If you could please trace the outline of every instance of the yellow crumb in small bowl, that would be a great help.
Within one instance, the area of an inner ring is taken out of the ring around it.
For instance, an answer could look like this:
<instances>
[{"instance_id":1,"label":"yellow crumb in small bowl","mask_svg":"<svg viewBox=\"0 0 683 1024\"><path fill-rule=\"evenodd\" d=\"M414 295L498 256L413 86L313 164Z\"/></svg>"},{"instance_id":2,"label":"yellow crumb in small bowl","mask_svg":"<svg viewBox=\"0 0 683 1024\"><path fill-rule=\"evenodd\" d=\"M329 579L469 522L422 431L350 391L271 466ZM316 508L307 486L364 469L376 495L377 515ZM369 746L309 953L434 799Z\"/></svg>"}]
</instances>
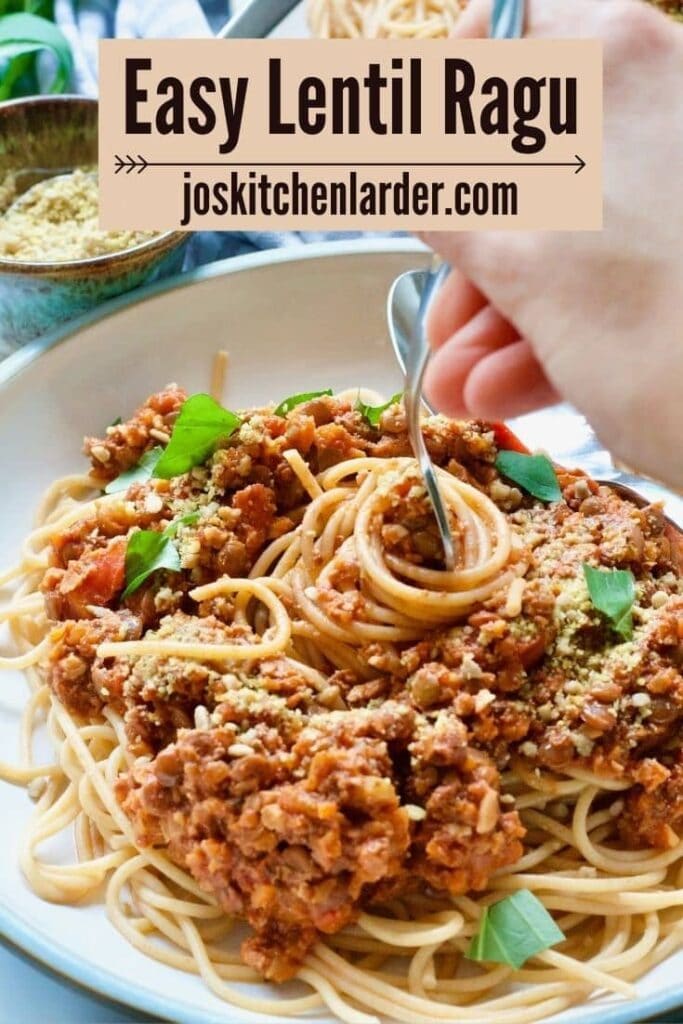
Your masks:
<instances>
[{"instance_id":1,"label":"yellow crumb in small bowl","mask_svg":"<svg viewBox=\"0 0 683 1024\"><path fill-rule=\"evenodd\" d=\"M71 172L46 179L34 186L22 196L17 196L15 174L7 175L0 185L0 236L0 258L19 261L51 261L58 262L91 258L127 250L154 237L156 233L148 231L104 231L98 225L98 183L96 171L85 168L78 168Z\"/></svg>"}]
</instances>

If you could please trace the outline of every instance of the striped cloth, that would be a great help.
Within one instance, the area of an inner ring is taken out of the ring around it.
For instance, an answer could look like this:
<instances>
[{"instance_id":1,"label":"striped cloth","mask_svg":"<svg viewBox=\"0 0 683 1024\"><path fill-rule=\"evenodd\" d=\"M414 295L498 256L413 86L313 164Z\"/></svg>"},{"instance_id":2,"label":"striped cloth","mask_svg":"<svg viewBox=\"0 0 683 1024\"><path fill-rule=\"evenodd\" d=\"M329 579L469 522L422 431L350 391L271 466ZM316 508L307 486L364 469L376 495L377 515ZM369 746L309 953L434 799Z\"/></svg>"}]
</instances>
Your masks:
<instances>
[{"instance_id":1,"label":"striped cloth","mask_svg":"<svg viewBox=\"0 0 683 1024\"><path fill-rule=\"evenodd\" d=\"M123 38L208 37L226 22L230 13L230 0L166 0L55 0L55 19L71 44L75 67L73 86L78 93L91 96L97 96L97 48L99 39L115 37Z\"/></svg>"},{"instance_id":2,"label":"striped cloth","mask_svg":"<svg viewBox=\"0 0 683 1024\"><path fill-rule=\"evenodd\" d=\"M91 96L97 96L97 59L98 41L102 38L202 38L218 31L225 23L233 10L238 9L245 0L55 0L55 18L71 45L74 57L74 75L72 85L74 91ZM259 250L343 237L357 237L362 233L282 232L200 232L194 236L187 252L185 269L223 258Z\"/></svg>"}]
</instances>

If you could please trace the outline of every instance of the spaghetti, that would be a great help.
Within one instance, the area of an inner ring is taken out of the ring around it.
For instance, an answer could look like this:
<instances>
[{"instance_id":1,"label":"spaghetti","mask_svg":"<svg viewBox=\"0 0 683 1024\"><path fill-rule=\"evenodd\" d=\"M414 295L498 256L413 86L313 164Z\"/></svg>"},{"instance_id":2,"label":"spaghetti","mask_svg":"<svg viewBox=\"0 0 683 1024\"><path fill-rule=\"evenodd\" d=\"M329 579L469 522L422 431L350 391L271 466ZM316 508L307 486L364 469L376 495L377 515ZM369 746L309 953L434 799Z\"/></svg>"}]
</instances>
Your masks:
<instances>
[{"instance_id":1,"label":"spaghetti","mask_svg":"<svg viewBox=\"0 0 683 1024\"><path fill-rule=\"evenodd\" d=\"M466 5L465 0L308 0L308 15L310 27L315 36L325 38L438 38L450 35L462 10Z\"/></svg>"},{"instance_id":2,"label":"spaghetti","mask_svg":"<svg viewBox=\"0 0 683 1024\"><path fill-rule=\"evenodd\" d=\"M311 30L315 36L326 39L343 38L413 38L422 39L447 37L451 35L462 12L466 7L468 0L308 0L308 19ZM649 0L657 7L675 19L683 20L683 5L680 0Z\"/></svg>"},{"instance_id":3,"label":"spaghetti","mask_svg":"<svg viewBox=\"0 0 683 1024\"><path fill-rule=\"evenodd\" d=\"M559 473L564 502L549 507L525 497L495 471L496 437L486 424L453 424L438 417L425 421L425 438L438 468L458 553L456 572L441 567L438 538L408 444L401 406L389 407L374 428L344 398L316 398L278 418L269 408L245 414L239 432L183 478L134 482L127 492L98 496L98 488L172 432L185 395L172 387L148 400L132 420L87 443L95 475L68 477L50 487L17 566L0 578L7 599L0 613L17 649L0 666L25 673L29 683L18 767L0 762L0 778L27 787L37 809L20 847L21 870L36 893L47 900L76 904L103 886L110 921L140 953L200 977L217 996L237 1007L285 1018L323 1006L348 1024L412 1020L521 1023L544 1019L598 990L632 997L635 979L678 949L683 941L683 847L675 831L681 811L678 723L683 714L676 655L681 616L678 564L657 509L638 510L580 476ZM464 957L486 907L520 888L536 894L567 937L559 947L540 951L520 971L501 963L473 964ZM620 644L588 601L576 568L583 562L632 565L637 581L633 639ZM181 569L159 571L123 602L125 540L140 530L161 530L174 521ZM75 832L74 863L50 863L40 854L43 843L67 830ZM277 981L297 976L310 993L274 992L269 999L249 990L263 975ZM54 763L33 762L34 734L44 725L55 749ZM241 917L255 930L240 950L231 933Z\"/></svg>"}]
</instances>

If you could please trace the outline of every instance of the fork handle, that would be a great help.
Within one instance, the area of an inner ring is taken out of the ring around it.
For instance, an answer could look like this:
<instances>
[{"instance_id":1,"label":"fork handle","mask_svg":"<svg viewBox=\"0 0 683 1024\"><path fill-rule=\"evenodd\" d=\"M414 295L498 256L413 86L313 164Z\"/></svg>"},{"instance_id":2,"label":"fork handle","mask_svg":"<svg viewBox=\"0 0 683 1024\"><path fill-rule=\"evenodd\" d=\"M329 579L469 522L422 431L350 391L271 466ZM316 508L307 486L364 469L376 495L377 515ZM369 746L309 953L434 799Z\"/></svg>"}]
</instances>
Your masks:
<instances>
[{"instance_id":1,"label":"fork handle","mask_svg":"<svg viewBox=\"0 0 683 1024\"><path fill-rule=\"evenodd\" d=\"M451 269L450 264L439 262L438 257L434 257L425 277L420 298L418 317L419 329L419 335L409 349L406 359L405 374L411 386L408 390L417 392L421 395L423 379L430 356L430 350L426 333L426 314L433 299L450 273Z\"/></svg>"},{"instance_id":2,"label":"fork handle","mask_svg":"<svg viewBox=\"0 0 683 1024\"><path fill-rule=\"evenodd\" d=\"M525 4L524 0L494 0L491 18L490 35L491 39L515 39L520 38L524 35Z\"/></svg>"}]
</instances>

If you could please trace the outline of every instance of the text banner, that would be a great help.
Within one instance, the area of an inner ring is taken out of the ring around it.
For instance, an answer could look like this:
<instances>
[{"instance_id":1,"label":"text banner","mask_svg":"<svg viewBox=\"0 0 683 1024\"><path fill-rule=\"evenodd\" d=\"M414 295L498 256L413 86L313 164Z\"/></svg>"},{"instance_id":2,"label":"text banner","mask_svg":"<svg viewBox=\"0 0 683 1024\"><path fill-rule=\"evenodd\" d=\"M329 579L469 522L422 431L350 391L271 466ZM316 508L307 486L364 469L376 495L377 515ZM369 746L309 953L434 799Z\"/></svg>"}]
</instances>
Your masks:
<instances>
[{"instance_id":1,"label":"text banner","mask_svg":"<svg viewBox=\"0 0 683 1024\"><path fill-rule=\"evenodd\" d=\"M599 229L602 225L601 155L602 143L602 52L597 40L452 41L119 40L100 43L100 145L101 223L105 229L320 230Z\"/></svg>"}]
</instances>

